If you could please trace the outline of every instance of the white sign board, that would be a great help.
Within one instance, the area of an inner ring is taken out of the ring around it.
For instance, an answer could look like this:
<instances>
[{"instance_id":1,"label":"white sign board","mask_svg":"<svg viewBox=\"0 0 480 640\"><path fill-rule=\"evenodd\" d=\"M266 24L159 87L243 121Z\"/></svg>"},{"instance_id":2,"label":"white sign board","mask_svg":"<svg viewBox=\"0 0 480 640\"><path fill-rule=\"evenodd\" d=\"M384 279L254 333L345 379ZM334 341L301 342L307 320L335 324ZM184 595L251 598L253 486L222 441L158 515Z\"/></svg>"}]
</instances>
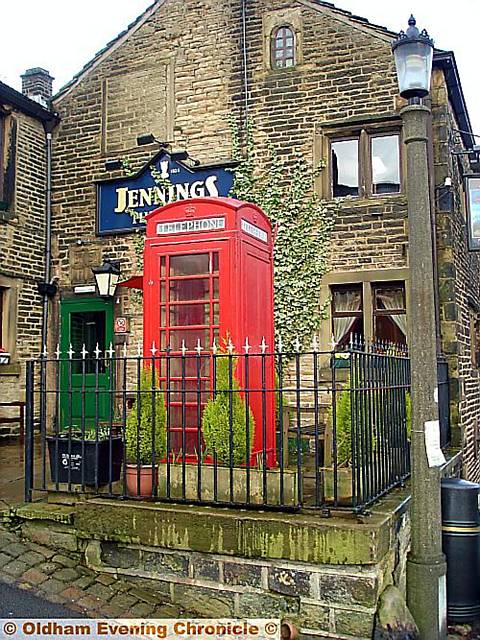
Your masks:
<instances>
[{"instance_id":1,"label":"white sign board","mask_svg":"<svg viewBox=\"0 0 480 640\"><path fill-rule=\"evenodd\" d=\"M445 458L440 446L440 425L439 420L434 420L425 422L425 443L429 467L441 466L446 463Z\"/></svg>"},{"instance_id":2,"label":"white sign board","mask_svg":"<svg viewBox=\"0 0 480 640\"><path fill-rule=\"evenodd\" d=\"M266 243L268 240L268 236L266 232L262 229L258 227L243 219L241 221L241 229L246 233Z\"/></svg>"},{"instance_id":3,"label":"white sign board","mask_svg":"<svg viewBox=\"0 0 480 640\"><path fill-rule=\"evenodd\" d=\"M171 235L181 233L204 231L220 230L225 228L225 217L216 218L194 219L183 220L163 223L158 223L156 229L157 235Z\"/></svg>"}]
</instances>

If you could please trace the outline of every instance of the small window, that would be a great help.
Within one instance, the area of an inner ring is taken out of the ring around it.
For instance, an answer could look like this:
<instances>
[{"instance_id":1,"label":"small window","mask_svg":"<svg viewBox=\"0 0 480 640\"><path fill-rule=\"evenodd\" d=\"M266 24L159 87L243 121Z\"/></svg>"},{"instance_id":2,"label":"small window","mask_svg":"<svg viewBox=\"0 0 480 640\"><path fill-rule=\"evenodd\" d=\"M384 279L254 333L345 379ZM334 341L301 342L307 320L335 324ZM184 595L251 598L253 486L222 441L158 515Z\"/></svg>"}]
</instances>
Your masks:
<instances>
[{"instance_id":1,"label":"small window","mask_svg":"<svg viewBox=\"0 0 480 640\"><path fill-rule=\"evenodd\" d=\"M376 284L373 286L374 302L374 340L380 341L392 342L398 344L406 344L407 326L407 322L405 298L405 289L403 283L389 283L385 284Z\"/></svg>"},{"instance_id":2,"label":"small window","mask_svg":"<svg viewBox=\"0 0 480 640\"><path fill-rule=\"evenodd\" d=\"M274 31L272 37L272 67L275 69L279 69L293 67L295 64L295 38L293 30L287 26L281 26Z\"/></svg>"},{"instance_id":3,"label":"small window","mask_svg":"<svg viewBox=\"0 0 480 640\"><path fill-rule=\"evenodd\" d=\"M359 193L359 143L358 139L352 139L350 140L340 140L332 142L332 192L334 197L343 197L348 195L357 196Z\"/></svg>"},{"instance_id":4,"label":"small window","mask_svg":"<svg viewBox=\"0 0 480 640\"><path fill-rule=\"evenodd\" d=\"M353 335L363 337L363 311L362 290L361 285L332 286L332 306L333 336L337 349L341 349L347 347Z\"/></svg>"},{"instance_id":5,"label":"small window","mask_svg":"<svg viewBox=\"0 0 480 640\"><path fill-rule=\"evenodd\" d=\"M346 138L330 139L330 161L331 193L333 197L357 196L368 197L372 196L399 193L401 189L400 154L399 133L370 133L363 131L357 135Z\"/></svg>"},{"instance_id":6,"label":"small window","mask_svg":"<svg viewBox=\"0 0 480 640\"><path fill-rule=\"evenodd\" d=\"M370 155L372 174L372 194L398 193L400 190L400 169L399 146L399 139L398 135L384 135L371 137L371 157Z\"/></svg>"}]
</instances>

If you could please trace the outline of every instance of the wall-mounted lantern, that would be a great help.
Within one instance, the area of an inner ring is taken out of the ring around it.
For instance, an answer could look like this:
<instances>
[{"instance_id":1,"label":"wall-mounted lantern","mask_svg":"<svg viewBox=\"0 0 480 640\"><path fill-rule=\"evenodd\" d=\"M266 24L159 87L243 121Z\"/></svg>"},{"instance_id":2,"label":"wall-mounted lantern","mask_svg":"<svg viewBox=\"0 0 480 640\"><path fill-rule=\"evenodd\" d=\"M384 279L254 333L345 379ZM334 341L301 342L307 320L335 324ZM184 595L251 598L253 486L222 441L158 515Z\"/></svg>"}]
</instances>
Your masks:
<instances>
[{"instance_id":1,"label":"wall-mounted lantern","mask_svg":"<svg viewBox=\"0 0 480 640\"><path fill-rule=\"evenodd\" d=\"M92 268L96 283L98 294L100 297L107 298L114 297L116 288L120 278L120 269L119 262L110 260L106 258L101 266Z\"/></svg>"}]
</instances>

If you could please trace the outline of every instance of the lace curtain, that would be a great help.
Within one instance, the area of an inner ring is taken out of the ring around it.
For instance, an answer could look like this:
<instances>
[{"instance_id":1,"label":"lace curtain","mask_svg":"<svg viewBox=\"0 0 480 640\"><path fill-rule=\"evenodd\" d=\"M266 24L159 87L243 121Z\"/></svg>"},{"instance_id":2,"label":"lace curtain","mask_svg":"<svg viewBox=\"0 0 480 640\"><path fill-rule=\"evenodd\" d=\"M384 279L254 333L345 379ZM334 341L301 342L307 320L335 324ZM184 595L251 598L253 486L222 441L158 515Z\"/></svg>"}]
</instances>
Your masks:
<instances>
[{"instance_id":1,"label":"lace curtain","mask_svg":"<svg viewBox=\"0 0 480 640\"><path fill-rule=\"evenodd\" d=\"M359 291L347 291L343 292L335 292L335 311L340 312L359 311L361 308L361 299ZM333 326L334 330L334 338L335 344L338 344L348 333L356 319L356 316L350 317L338 317L334 318Z\"/></svg>"},{"instance_id":2,"label":"lace curtain","mask_svg":"<svg viewBox=\"0 0 480 640\"><path fill-rule=\"evenodd\" d=\"M382 289L377 291L376 296L378 301L382 303L385 310L398 310L404 308L404 293L402 289ZM393 314L389 316L406 337L407 331L407 319L406 314Z\"/></svg>"}]
</instances>

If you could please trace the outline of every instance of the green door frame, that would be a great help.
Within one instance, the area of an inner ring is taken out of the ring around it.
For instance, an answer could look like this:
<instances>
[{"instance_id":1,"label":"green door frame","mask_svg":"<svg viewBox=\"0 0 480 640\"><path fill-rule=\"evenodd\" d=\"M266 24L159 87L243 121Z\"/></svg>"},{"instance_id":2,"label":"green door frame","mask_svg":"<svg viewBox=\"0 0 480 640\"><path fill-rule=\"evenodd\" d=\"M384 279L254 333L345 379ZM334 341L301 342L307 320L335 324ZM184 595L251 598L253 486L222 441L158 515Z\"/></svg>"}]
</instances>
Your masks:
<instances>
[{"instance_id":1,"label":"green door frame","mask_svg":"<svg viewBox=\"0 0 480 640\"><path fill-rule=\"evenodd\" d=\"M63 356L60 374L60 428L65 429L70 427L83 430L109 420L111 415L114 384L114 372L108 359L104 359L104 352L113 341L113 300L95 297L76 299L65 299L60 302L60 346ZM71 322L72 314L90 313L93 312L105 312L104 344L100 345L102 352L97 362L92 352L93 360L83 360L77 344L72 360L65 356L69 351L72 341L72 331Z\"/></svg>"}]
</instances>

